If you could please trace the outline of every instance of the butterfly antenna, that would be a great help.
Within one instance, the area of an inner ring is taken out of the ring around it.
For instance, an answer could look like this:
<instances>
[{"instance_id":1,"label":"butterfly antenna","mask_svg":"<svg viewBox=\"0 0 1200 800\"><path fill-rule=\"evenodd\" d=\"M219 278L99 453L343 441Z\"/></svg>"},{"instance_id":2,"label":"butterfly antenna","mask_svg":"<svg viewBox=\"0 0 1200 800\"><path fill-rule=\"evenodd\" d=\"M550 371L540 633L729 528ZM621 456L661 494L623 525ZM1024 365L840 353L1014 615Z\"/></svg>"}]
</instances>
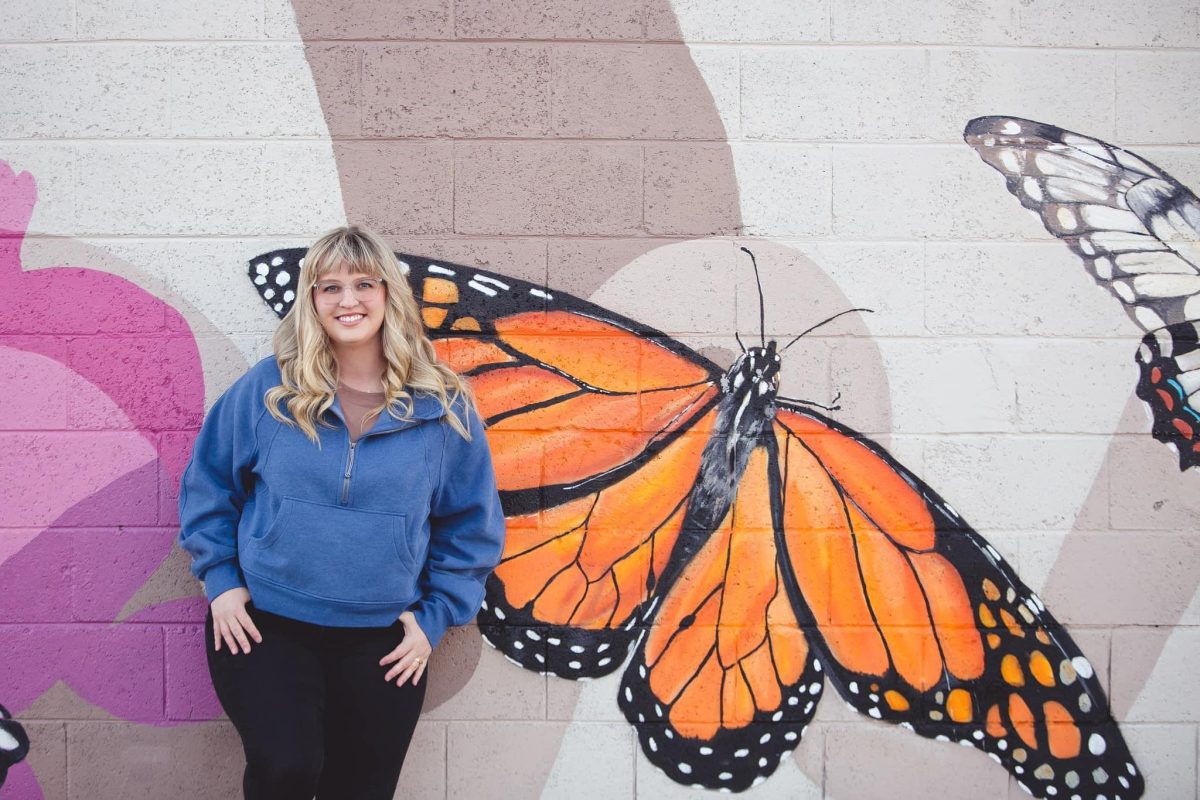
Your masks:
<instances>
[{"instance_id":1,"label":"butterfly antenna","mask_svg":"<svg viewBox=\"0 0 1200 800\"><path fill-rule=\"evenodd\" d=\"M739 333L735 331L734 334L735 339L740 347L743 354L747 352L746 348L740 338Z\"/></svg>"},{"instance_id":2,"label":"butterfly antenna","mask_svg":"<svg viewBox=\"0 0 1200 800\"><path fill-rule=\"evenodd\" d=\"M753 253L748 248L744 247L739 248L750 256L752 263L756 280L759 301L760 317L760 342L762 347L766 348L765 335L765 304L763 291L755 257Z\"/></svg>"},{"instance_id":3,"label":"butterfly antenna","mask_svg":"<svg viewBox=\"0 0 1200 800\"><path fill-rule=\"evenodd\" d=\"M814 325L797 336L779 351L782 353L800 339L806 335L831 322L841 316L856 312L874 313L874 309L862 308L851 308L838 313Z\"/></svg>"},{"instance_id":4,"label":"butterfly antenna","mask_svg":"<svg viewBox=\"0 0 1200 800\"><path fill-rule=\"evenodd\" d=\"M815 408L829 412L840 410L842 406L838 405L841 395L840 390L829 405L825 405L812 401L780 396L779 395L778 399L796 404Z\"/></svg>"}]
</instances>

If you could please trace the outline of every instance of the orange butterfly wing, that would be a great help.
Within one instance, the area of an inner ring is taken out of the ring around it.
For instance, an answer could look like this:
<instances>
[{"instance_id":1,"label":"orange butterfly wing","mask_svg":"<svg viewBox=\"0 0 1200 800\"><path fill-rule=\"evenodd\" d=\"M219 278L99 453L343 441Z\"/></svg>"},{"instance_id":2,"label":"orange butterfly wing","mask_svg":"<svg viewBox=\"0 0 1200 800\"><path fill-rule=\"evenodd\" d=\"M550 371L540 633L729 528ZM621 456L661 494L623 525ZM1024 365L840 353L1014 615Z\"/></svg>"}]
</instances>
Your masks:
<instances>
[{"instance_id":1,"label":"orange butterfly wing","mask_svg":"<svg viewBox=\"0 0 1200 800\"><path fill-rule=\"evenodd\" d=\"M490 581L480 622L485 638L523 666L567 677L595 677L613 671L624 661L640 611L651 599L682 527L684 501L700 468L701 454L713 427L714 371L689 351L673 350L630 328L624 321L573 299L574 309L528 309L528 302L508 303L508 313L488 315L485 309L465 310L458 285L441 276L424 280L422 295L439 327L431 333L438 356L469 380L485 423L509 528L504 553ZM474 322L464 330L464 317Z\"/></svg>"},{"instance_id":2,"label":"orange butterfly wing","mask_svg":"<svg viewBox=\"0 0 1200 800\"><path fill-rule=\"evenodd\" d=\"M620 707L635 726L647 757L677 782L741 792L774 772L781 760L798 745L822 692L821 666L795 612L782 570L773 518L767 449L759 448L752 453L729 512L672 585L626 671L618 697Z\"/></svg>"},{"instance_id":3,"label":"orange butterfly wing","mask_svg":"<svg viewBox=\"0 0 1200 800\"><path fill-rule=\"evenodd\" d=\"M793 575L830 679L853 708L874 718L904 724L922 735L960 741L988 752L1037 796L1140 796L1144 787L1090 665L1061 626L995 551L931 490L878 447L845 428L804 411L780 409L775 416L781 459L787 570Z\"/></svg>"}]
</instances>

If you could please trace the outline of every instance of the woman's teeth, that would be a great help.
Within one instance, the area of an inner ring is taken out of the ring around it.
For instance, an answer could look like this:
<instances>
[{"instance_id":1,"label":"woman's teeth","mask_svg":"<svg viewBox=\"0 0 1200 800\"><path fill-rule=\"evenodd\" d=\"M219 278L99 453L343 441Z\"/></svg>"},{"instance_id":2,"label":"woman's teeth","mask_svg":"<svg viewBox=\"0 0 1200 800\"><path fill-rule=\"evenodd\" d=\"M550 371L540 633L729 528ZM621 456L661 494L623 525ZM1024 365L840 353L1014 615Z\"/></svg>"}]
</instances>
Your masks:
<instances>
[{"instance_id":1,"label":"woman's teeth","mask_svg":"<svg viewBox=\"0 0 1200 800\"><path fill-rule=\"evenodd\" d=\"M353 314L351 315L345 315L336 317L338 320L344 323L353 323L358 321L365 316L362 314Z\"/></svg>"}]
</instances>

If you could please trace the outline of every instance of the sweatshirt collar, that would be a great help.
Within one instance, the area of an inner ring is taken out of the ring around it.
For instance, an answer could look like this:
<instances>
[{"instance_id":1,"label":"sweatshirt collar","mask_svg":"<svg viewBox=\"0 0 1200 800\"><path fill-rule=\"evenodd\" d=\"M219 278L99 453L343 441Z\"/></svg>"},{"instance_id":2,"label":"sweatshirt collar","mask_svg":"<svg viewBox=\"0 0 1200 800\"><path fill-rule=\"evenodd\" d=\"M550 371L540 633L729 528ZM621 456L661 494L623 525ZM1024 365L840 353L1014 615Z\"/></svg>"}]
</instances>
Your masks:
<instances>
[{"instance_id":1,"label":"sweatshirt collar","mask_svg":"<svg viewBox=\"0 0 1200 800\"><path fill-rule=\"evenodd\" d=\"M369 430L363 432L363 435L379 433L413 427L423 421L439 419L445 415L445 410L435 395L420 392L412 394L412 403L411 418L407 420L400 420L385 412L377 417ZM330 410L345 426L345 419L339 398L335 395L333 405Z\"/></svg>"}]
</instances>

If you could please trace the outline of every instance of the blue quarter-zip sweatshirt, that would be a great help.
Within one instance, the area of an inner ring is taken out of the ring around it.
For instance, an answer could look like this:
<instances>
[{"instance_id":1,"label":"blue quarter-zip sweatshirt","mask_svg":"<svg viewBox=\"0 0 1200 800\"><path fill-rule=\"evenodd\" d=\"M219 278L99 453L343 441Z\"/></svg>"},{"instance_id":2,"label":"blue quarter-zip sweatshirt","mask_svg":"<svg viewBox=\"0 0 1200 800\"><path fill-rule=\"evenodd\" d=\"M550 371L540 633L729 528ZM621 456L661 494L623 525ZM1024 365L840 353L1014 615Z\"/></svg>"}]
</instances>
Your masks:
<instances>
[{"instance_id":1,"label":"blue quarter-zip sweatshirt","mask_svg":"<svg viewBox=\"0 0 1200 800\"><path fill-rule=\"evenodd\" d=\"M485 435L477 413L460 405L452 410L470 426L470 442L453 430L435 396L414 394L412 420L401 421L385 413L352 444L337 402L329 416L334 428L318 427L319 448L296 427L279 422L267 412L263 394L282 381L274 356L260 362L223 394L206 416L180 486L180 544L193 556L192 572L203 580L209 600L232 588L246 586L256 607L283 616L321 625L354 627L387 626L409 609L432 645L436 647L448 626L469 623L481 604L486 577L500 560L505 526Z\"/></svg>"}]
</instances>

